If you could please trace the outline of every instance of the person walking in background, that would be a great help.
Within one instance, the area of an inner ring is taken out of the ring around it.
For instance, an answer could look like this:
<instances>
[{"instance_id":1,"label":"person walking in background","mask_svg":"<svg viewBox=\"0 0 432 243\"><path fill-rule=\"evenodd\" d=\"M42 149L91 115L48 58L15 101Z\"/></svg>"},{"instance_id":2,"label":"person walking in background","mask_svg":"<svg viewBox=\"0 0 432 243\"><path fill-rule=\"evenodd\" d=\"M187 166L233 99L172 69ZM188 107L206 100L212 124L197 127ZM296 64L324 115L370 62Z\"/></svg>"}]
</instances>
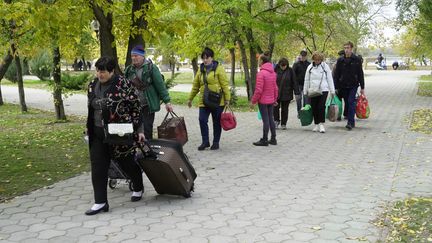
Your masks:
<instances>
[{"instance_id":1,"label":"person walking in background","mask_svg":"<svg viewBox=\"0 0 432 243\"><path fill-rule=\"evenodd\" d=\"M318 52L314 52L312 56L313 63L309 65L306 71L304 86L303 92L310 97L310 102L313 114L313 117L315 126L312 131L316 132L325 133L325 129L324 125L325 121L325 105L329 91L332 96L335 94L335 89L332 76L331 70L329 66L324 62L324 55ZM321 91L320 95L313 96L311 89L312 86L316 91Z\"/></svg>"},{"instance_id":2,"label":"person walking in background","mask_svg":"<svg viewBox=\"0 0 432 243\"><path fill-rule=\"evenodd\" d=\"M224 68L218 62L213 60L214 56L214 51L207 47L202 51L201 57L203 61L194 79L191 92L189 96L188 103L189 109L192 105L192 101L197 94L200 93L199 102L199 120L202 142L198 149L200 151L204 150L209 147L211 150L215 150L219 149L219 146L222 130L220 119L222 113L225 105L229 105L229 101L231 97L228 80ZM205 82L207 83L209 90L216 92L221 92L222 96L220 102L220 106L216 108L211 108L204 105L203 98L205 87ZM213 127L213 143L210 148L209 137L208 119L210 114L212 115Z\"/></svg>"},{"instance_id":3,"label":"person walking in background","mask_svg":"<svg viewBox=\"0 0 432 243\"><path fill-rule=\"evenodd\" d=\"M277 104L274 108L273 114L276 128L278 128L280 123L282 129L285 130L288 118L289 105L294 96L293 97L293 92L297 98L300 94L299 86L295 77L293 70L289 65L289 61L285 58L281 58L275 68L277 76L278 95Z\"/></svg>"},{"instance_id":4,"label":"person walking in background","mask_svg":"<svg viewBox=\"0 0 432 243\"><path fill-rule=\"evenodd\" d=\"M107 191L108 171L111 159L115 159L131 179L133 186L133 191L131 201L139 201L142 196L144 187L142 177L141 170L134 160L135 150L136 148L131 141L131 145L114 145L109 143L106 139L107 134L106 127L109 123L132 123L134 133L139 142L143 142L145 138L140 117L140 104L134 86L127 80L120 76L114 75L114 70L116 63L114 59L110 57L101 57L95 64L97 72L97 78L90 83L88 87L88 103L87 134L89 137L89 143L91 166L91 174L95 203L91 208L84 213L87 215L93 215L103 211L107 212L109 208L107 197Z\"/></svg>"},{"instance_id":5,"label":"person walking in background","mask_svg":"<svg viewBox=\"0 0 432 243\"><path fill-rule=\"evenodd\" d=\"M300 60L294 63L293 67L294 75L299 86L299 90L302 91L304 86L305 73L310 63L307 59L307 52L303 49L300 53ZM298 113L307 102L307 97L303 95L303 91L302 93L301 91L300 96L296 96L297 110Z\"/></svg>"},{"instance_id":6,"label":"person walking in background","mask_svg":"<svg viewBox=\"0 0 432 243\"><path fill-rule=\"evenodd\" d=\"M361 88L360 93L364 95L364 90L365 86L364 79L364 75L360 58L352 53L353 47L353 43L349 41L344 44L345 55L337 60L335 74L335 82L337 91L339 96L343 97L345 104L347 104L346 108L348 117L348 121L345 127L349 130L352 130L355 126L356 95L359 85Z\"/></svg>"},{"instance_id":7,"label":"person walking in background","mask_svg":"<svg viewBox=\"0 0 432 243\"><path fill-rule=\"evenodd\" d=\"M140 100L142 108L142 118L144 126L144 132L147 139L153 139L153 128L155 116L155 112L160 110L161 101L165 102L165 107L168 112L172 112L173 108L170 102L170 97L158 67L151 62L151 60L145 58L145 52L142 45L136 45L131 51L132 64L125 68L125 77L131 81L135 86L138 92L138 96Z\"/></svg>"},{"instance_id":8,"label":"person walking in background","mask_svg":"<svg viewBox=\"0 0 432 243\"><path fill-rule=\"evenodd\" d=\"M343 98L340 93L336 93L336 94L341 102L343 101L344 105L343 113L344 119L347 119L347 112L348 108L347 101L343 100ZM336 63L335 63L332 68L332 76L335 84L335 79ZM345 53L345 50L340 50L338 53L338 58L344 57ZM342 114L339 114L338 118L336 119L339 121L341 121Z\"/></svg>"},{"instance_id":9,"label":"person walking in background","mask_svg":"<svg viewBox=\"0 0 432 243\"><path fill-rule=\"evenodd\" d=\"M277 106L278 90L277 84L276 82L277 76L272 65L270 56L270 52L266 51L265 53L260 55L259 60L260 71L258 73L256 79L256 84L254 93L251 100L251 107L258 103L259 110L261 114L263 125L263 134L262 138L258 141L253 143L253 145L258 146L268 146L268 144L277 145L275 125L273 118L273 109L276 104ZM268 135L270 129L272 139L268 140Z\"/></svg>"}]
</instances>

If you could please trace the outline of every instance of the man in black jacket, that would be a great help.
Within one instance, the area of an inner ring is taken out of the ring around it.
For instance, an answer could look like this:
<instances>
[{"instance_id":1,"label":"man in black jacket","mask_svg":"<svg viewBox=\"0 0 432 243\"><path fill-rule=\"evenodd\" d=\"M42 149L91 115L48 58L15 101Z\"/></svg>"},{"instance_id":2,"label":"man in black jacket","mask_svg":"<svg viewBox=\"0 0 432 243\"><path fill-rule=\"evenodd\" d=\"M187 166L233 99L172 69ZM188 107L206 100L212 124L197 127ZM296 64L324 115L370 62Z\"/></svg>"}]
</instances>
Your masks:
<instances>
[{"instance_id":1,"label":"man in black jacket","mask_svg":"<svg viewBox=\"0 0 432 243\"><path fill-rule=\"evenodd\" d=\"M343 97L344 101L347 105L348 112L347 113L348 117L348 121L346 127L349 131L350 130L355 127L355 123L356 95L359 85L361 88L360 93L364 95L364 73L363 73L361 60L358 56L354 55L352 51L353 47L353 43L349 41L350 42L345 43L344 46L345 55L337 60L334 79L336 88L339 96Z\"/></svg>"},{"instance_id":2,"label":"man in black jacket","mask_svg":"<svg viewBox=\"0 0 432 243\"><path fill-rule=\"evenodd\" d=\"M294 73L299 87L299 90L303 91L304 81L305 75L307 67L311 64L310 63L307 59L307 52L303 49L300 53L300 60L294 63L293 68ZM296 95L297 111L299 112L302 107L307 103L307 97L303 95L303 92L300 92L300 95Z\"/></svg>"}]
</instances>

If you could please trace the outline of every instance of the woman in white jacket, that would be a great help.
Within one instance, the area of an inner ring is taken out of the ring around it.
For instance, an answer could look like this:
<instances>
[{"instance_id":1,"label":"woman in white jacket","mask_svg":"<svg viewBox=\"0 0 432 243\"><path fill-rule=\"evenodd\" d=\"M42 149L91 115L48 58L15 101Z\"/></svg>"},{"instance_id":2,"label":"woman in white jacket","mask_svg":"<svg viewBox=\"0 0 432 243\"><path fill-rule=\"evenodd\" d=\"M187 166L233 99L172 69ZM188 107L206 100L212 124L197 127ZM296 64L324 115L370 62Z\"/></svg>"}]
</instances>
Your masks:
<instances>
[{"instance_id":1,"label":"woman in white jacket","mask_svg":"<svg viewBox=\"0 0 432 243\"><path fill-rule=\"evenodd\" d=\"M334 84L331 71L328 65L324 61L324 55L318 52L314 52L312 56L313 61L308 67L306 71L304 83L304 87L303 91L310 99L310 103L312 108L314 121L315 126L312 131L316 132L325 133L324 122L325 124L325 105L329 91L332 97L334 96L335 92ZM321 94L317 94L316 90L317 91L321 91Z\"/></svg>"}]
</instances>

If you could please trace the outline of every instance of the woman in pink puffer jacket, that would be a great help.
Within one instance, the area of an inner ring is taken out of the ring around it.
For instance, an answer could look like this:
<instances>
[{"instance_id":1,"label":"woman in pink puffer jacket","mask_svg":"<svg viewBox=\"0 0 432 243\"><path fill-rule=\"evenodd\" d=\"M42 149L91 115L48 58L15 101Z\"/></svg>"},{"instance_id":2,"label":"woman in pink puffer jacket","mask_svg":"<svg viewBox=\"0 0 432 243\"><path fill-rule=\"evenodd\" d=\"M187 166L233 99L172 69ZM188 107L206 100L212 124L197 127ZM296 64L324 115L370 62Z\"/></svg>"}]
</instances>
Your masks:
<instances>
[{"instance_id":1,"label":"woman in pink puffer jacket","mask_svg":"<svg viewBox=\"0 0 432 243\"><path fill-rule=\"evenodd\" d=\"M261 114L263 125L263 137L257 142L252 143L256 146L268 146L268 144L277 145L276 136L275 124L273 118L273 109L274 105L277 105L278 91L277 83L276 82L277 76L272 65L269 52L265 52L264 54L261 54L259 59L260 65L260 70L257 75L255 90L251 102L252 106L258 103L259 110ZM268 140L268 133L270 129L272 139Z\"/></svg>"}]
</instances>

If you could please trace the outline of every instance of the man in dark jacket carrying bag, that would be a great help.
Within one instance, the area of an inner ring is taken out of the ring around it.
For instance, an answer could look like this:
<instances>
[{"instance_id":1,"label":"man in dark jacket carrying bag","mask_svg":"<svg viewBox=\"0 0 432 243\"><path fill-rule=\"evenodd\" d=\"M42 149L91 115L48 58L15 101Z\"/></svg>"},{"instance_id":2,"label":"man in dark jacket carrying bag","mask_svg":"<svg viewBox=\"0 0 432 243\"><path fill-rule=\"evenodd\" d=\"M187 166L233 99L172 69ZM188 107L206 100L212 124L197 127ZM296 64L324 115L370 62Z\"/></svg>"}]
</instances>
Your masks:
<instances>
[{"instance_id":1,"label":"man in dark jacket carrying bag","mask_svg":"<svg viewBox=\"0 0 432 243\"><path fill-rule=\"evenodd\" d=\"M353 43L349 41L350 42L345 43L344 46L345 55L337 60L334 79L336 88L338 93L338 96L342 97L347 105L348 113L347 111L348 121L346 127L348 130L352 130L355 126L356 95L359 85L361 88L360 93L364 95L364 90L365 86L364 81L364 74L362 68L362 64L361 60L358 56L354 55L352 51L353 47Z\"/></svg>"},{"instance_id":2,"label":"man in dark jacket carrying bag","mask_svg":"<svg viewBox=\"0 0 432 243\"><path fill-rule=\"evenodd\" d=\"M298 85L300 90L302 91L303 89L306 70L310 64L310 63L307 59L307 52L303 49L300 53L300 60L294 63L293 68L294 74ZM300 95L296 95L297 111L299 112L302 107L307 103L307 97L303 95L303 92L300 92Z\"/></svg>"}]
</instances>

